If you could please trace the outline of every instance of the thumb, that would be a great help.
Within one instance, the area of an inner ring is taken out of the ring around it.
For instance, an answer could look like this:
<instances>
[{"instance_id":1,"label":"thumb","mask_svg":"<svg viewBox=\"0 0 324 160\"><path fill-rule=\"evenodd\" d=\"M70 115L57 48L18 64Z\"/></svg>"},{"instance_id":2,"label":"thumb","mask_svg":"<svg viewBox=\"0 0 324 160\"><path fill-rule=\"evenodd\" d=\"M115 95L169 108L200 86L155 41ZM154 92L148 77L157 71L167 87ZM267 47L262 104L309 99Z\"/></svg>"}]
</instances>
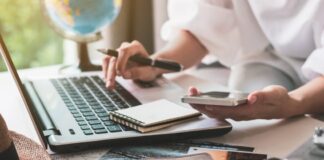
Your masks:
<instances>
[{"instance_id":1,"label":"thumb","mask_svg":"<svg viewBox=\"0 0 324 160\"><path fill-rule=\"evenodd\" d=\"M194 87L189 87L188 91L188 95L193 96L200 94L199 93L198 89Z\"/></svg>"},{"instance_id":2,"label":"thumb","mask_svg":"<svg viewBox=\"0 0 324 160\"><path fill-rule=\"evenodd\" d=\"M270 87L266 87L261 91L257 91L253 92L248 96L248 100L250 104L257 103L255 102L264 103L274 103L280 99L280 97L284 95L287 91L286 89L280 86L268 86Z\"/></svg>"},{"instance_id":3,"label":"thumb","mask_svg":"<svg viewBox=\"0 0 324 160\"><path fill-rule=\"evenodd\" d=\"M249 104L260 103L269 103L267 102L271 101L271 93L266 91L254 91L256 92L251 92L253 93L249 94L248 99Z\"/></svg>"}]
</instances>

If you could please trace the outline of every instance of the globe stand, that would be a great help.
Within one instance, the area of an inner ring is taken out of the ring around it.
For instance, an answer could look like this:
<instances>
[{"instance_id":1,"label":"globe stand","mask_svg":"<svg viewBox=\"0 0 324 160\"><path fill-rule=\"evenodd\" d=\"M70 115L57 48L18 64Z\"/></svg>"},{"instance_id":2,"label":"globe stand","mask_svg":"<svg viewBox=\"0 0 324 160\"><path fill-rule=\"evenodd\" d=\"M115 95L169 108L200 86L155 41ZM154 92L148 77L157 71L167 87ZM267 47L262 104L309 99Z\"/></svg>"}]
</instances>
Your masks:
<instances>
[{"instance_id":1,"label":"globe stand","mask_svg":"<svg viewBox=\"0 0 324 160\"><path fill-rule=\"evenodd\" d=\"M81 72L88 71L97 71L101 70L101 66L100 65L96 65L92 64L89 57L87 43L77 43L77 49L79 61L77 65L77 66Z\"/></svg>"},{"instance_id":2,"label":"globe stand","mask_svg":"<svg viewBox=\"0 0 324 160\"><path fill-rule=\"evenodd\" d=\"M89 57L87 43L84 43L76 42L77 46L78 62L75 64L62 66L59 70L59 73L77 73L91 71L98 71L102 69L101 65L96 65L92 64L90 59Z\"/></svg>"},{"instance_id":3,"label":"globe stand","mask_svg":"<svg viewBox=\"0 0 324 160\"><path fill-rule=\"evenodd\" d=\"M87 44L90 42L93 42L102 39L102 36L100 32L98 32L96 33L91 35L83 36L69 35L65 34L64 36L68 38L68 39L72 39L76 44L76 49L78 61L76 64L68 65L66 65L60 68L59 71L61 73L77 73L89 71L97 71L101 70L101 66L92 64L89 56Z\"/></svg>"}]
</instances>

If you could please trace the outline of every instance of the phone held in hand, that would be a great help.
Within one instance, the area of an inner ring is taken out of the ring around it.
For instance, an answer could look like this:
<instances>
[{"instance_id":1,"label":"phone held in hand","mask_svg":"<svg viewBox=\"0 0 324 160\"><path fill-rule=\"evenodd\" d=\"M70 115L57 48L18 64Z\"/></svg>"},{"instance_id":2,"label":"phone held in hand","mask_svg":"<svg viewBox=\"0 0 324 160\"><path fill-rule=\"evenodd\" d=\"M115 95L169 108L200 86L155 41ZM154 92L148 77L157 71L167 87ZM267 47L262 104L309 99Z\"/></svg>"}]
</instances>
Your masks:
<instances>
[{"instance_id":1,"label":"phone held in hand","mask_svg":"<svg viewBox=\"0 0 324 160\"><path fill-rule=\"evenodd\" d=\"M202 93L198 95L192 96L186 95L181 99L183 103L200 104L208 105L223 106L237 106L242 104L246 104L248 101L247 99L248 93L236 92L220 92L214 91L212 92L208 92Z\"/></svg>"}]
</instances>

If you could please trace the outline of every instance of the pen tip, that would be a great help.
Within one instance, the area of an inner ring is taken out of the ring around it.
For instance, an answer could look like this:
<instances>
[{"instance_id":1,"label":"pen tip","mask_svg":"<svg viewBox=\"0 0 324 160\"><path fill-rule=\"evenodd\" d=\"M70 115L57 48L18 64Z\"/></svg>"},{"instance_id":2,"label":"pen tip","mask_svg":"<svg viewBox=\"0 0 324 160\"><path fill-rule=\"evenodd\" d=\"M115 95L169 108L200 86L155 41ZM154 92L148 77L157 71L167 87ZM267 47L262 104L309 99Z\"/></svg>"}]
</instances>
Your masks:
<instances>
[{"instance_id":1,"label":"pen tip","mask_svg":"<svg viewBox=\"0 0 324 160\"><path fill-rule=\"evenodd\" d=\"M97 49L97 51L104 53L108 50L106 49Z\"/></svg>"}]
</instances>

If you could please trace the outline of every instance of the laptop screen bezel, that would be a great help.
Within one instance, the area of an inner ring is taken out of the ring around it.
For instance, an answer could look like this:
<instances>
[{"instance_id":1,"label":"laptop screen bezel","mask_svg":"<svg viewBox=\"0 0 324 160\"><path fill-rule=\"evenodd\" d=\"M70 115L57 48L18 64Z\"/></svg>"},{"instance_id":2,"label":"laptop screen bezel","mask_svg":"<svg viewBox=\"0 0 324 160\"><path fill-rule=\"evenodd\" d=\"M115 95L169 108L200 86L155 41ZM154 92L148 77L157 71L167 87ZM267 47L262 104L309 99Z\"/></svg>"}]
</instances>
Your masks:
<instances>
[{"instance_id":1,"label":"laptop screen bezel","mask_svg":"<svg viewBox=\"0 0 324 160\"><path fill-rule=\"evenodd\" d=\"M19 76L12 60L11 57L1 33L0 34L0 52L2 56L8 70L13 78L23 101L26 109L27 109L29 116L35 129L36 129L37 135L41 142L41 144L46 150L47 148L46 141L44 136L43 136L40 122L36 119L32 109L32 104L29 98L28 97L26 89L25 89L21 80Z\"/></svg>"}]
</instances>

